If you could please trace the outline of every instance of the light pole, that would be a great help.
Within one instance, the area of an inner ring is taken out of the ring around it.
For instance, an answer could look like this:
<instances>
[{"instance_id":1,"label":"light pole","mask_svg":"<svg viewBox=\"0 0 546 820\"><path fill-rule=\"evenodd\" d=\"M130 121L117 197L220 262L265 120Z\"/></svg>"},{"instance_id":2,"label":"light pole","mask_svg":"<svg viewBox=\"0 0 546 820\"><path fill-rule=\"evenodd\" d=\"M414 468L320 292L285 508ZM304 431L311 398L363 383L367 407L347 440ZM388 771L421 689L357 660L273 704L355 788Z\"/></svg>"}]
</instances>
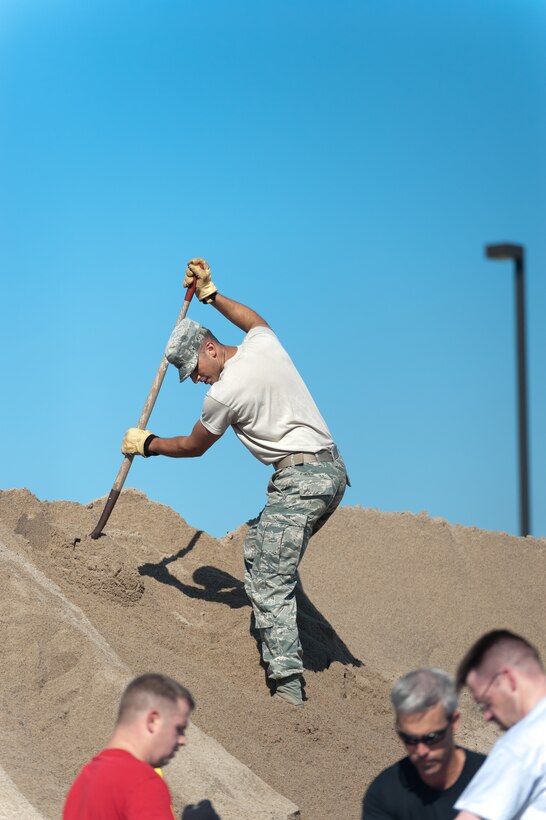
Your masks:
<instances>
[{"instance_id":1,"label":"light pole","mask_svg":"<svg viewBox=\"0 0 546 820\"><path fill-rule=\"evenodd\" d=\"M527 425L527 391L526 368L525 330L524 271L524 247L516 244L492 244L485 246L485 254L487 258L495 260L513 260L515 267L516 329L517 375L518 388L519 444L520 521L520 533L523 537L530 533L529 484L528 440Z\"/></svg>"}]
</instances>

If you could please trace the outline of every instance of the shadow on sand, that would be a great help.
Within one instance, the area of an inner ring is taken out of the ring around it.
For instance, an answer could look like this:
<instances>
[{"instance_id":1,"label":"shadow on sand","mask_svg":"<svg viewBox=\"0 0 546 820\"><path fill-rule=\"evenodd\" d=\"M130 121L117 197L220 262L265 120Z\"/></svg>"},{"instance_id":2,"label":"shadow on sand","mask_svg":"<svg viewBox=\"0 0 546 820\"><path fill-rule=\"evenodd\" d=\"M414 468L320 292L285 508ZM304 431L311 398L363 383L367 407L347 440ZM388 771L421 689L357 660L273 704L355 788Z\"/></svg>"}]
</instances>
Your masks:
<instances>
[{"instance_id":1,"label":"shadow on sand","mask_svg":"<svg viewBox=\"0 0 546 820\"><path fill-rule=\"evenodd\" d=\"M221 818L214 808L210 800L204 799L197 804L186 806L181 815L181 820L221 820Z\"/></svg>"},{"instance_id":2,"label":"shadow on sand","mask_svg":"<svg viewBox=\"0 0 546 820\"><path fill-rule=\"evenodd\" d=\"M235 610L250 605L242 581L221 569L211 566L204 565L195 570L192 577L196 585L186 584L170 573L169 565L183 559L195 547L203 532L197 531L186 546L173 555L163 559L157 563L148 563L141 565L138 569L140 575L149 577L161 583L172 586L189 598L224 604ZM334 662L359 667L364 664L354 656L332 626L314 605L305 592L299 574L296 587L297 617L298 628L303 651L303 661L305 669L316 672L326 669ZM250 632L259 644L259 635L254 626L254 618L251 617Z\"/></svg>"}]
</instances>

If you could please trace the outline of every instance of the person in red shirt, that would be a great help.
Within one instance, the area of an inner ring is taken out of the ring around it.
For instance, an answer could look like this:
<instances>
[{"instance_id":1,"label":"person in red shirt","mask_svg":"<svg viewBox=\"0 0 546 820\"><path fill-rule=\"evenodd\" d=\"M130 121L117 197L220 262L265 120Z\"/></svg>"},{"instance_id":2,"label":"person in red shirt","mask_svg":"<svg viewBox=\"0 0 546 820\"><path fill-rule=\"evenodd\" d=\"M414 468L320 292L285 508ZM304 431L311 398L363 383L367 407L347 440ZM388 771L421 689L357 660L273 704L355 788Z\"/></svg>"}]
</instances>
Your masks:
<instances>
[{"instance_id":1,"label":"person in red shirt","mask_svg":"<svg viewBox=\"0 0 546 820\"><path fill-rule=\"evenodd\" d=\"M108 745L82 769L69 791L64 805L63 820L173 820L170 795L167 785L155 769L166 765L186 742L186 730L191 712L195 706L193 698L189 691L175 680L157 673L147 673L133 680L126 688L121 698L116 726Z\"/></svg>"}]
</instances>

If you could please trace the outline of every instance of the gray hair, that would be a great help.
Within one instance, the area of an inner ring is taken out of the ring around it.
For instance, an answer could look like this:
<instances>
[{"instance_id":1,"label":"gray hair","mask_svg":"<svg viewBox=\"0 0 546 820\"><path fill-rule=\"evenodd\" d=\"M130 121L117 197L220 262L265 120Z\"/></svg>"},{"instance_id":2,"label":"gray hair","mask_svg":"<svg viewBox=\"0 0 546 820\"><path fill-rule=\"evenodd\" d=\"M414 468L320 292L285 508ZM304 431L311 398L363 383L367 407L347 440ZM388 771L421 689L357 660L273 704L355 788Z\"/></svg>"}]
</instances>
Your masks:
<instances>
[{"instance_id":1,"label":"gray hair","mask_svg":"<svg viewBox=\"0 0 546 820\"><path fill-rule=\"evenodd\" d=\"M391 692L391 701L396 713L416 713L423 712L438 704L442 705L448 718L452 717L458 706L458 701L453 678L441 669L433 668L420 668L401 677L393 686Z\"/></svg>"}]
</instances>

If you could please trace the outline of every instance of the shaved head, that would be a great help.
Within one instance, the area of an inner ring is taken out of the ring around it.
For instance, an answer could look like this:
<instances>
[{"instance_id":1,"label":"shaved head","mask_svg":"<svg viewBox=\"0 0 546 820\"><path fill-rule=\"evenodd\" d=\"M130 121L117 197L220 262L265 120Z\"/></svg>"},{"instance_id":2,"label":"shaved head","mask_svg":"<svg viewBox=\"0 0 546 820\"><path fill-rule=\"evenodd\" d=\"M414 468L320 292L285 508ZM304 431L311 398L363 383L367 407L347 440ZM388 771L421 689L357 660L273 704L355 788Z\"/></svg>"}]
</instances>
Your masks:
<instances>
[{"instance_id":1,"label":"shaved head","mask_svg":"<svg viewBox=\"0 0 546 820\"><path fill-rule=\"evenodd\" d=\"M136 716L148 710L159 701L163 701L166 705L171 704L174 709L179 699L186 701L192 711L195 705L193 698L189 691L175 680L164 675L156 673L147 673L135 679L128 685L123 694L119 706L117 723L122 725L130 723L134 720Z\"/></svg>"},{"instance_id":2,"label":"shaved head","mask_svg":"<svg viewBox=\"0 0 546 820\"><path fill-rule=\"evenodd\" d=\"M482 636L468 651L458 667L456 678L457 689L460 690L465 684L469 674L474 672L486 675L491 673L502 666L516 666L530 675L544 673L544 668L537 649L524 638L507 630L494 630Z\"/></svg>"}]
</instances>

